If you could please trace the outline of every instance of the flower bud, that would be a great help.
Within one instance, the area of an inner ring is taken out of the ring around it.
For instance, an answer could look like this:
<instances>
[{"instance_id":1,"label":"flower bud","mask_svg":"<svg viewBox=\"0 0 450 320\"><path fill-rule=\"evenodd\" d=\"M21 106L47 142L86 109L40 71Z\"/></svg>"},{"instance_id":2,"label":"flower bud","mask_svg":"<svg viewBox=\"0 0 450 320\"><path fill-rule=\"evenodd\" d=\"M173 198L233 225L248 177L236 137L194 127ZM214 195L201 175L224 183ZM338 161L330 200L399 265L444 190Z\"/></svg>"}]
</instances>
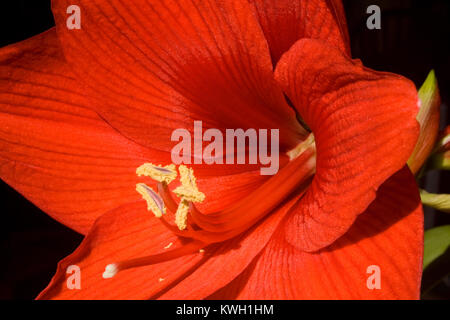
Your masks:
<instances>
[{"instance_id":1,"label":"flower bud","mask_svg":"<svg viewBox=\"0 0 450 320\"><path fill-rule=\"evenodd\" d=\"M415 174L419 171L433 150L438 136L440 119L440 103L441 105L439 90L437 80L434 71L431 71L425 82L420 89L418 94L419 96L419 108L420 108L417 119L420 124L420 134L415 148L408 162L411 171Z\"/></svg>"},{"instance_id":2,"label":"flower bud","mask_svg":"<svg viewBox=\"0 0 450 320\"><path fill-rule=\"evenodd\" d=\"M435 194L429 193L424 190L420 190L420 194L422 202L425 205L433 208L443 212L450 213L450 194Z\"/></svg>"}]
</instances>

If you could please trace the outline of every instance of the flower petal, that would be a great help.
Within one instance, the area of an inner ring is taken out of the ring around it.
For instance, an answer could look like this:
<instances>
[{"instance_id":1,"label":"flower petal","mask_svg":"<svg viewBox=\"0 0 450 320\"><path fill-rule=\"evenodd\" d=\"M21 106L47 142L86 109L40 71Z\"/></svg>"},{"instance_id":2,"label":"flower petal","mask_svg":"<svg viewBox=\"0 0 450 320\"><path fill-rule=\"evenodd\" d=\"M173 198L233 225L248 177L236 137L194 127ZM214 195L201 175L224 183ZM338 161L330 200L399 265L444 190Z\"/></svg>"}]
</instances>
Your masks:
<instances>
[{"instance_id":1,"label":"flower petal","mask_svg":"<svg viewBox=\"0 0 450 320\"><path fill-rule=\"evenodd\" d=\"M296 204L296 214L292 216L288 224L288 233L289 241L300 249L314 251L329 245L347 231L359 214L363 212L374 199L377 188L394 173L402 168L412 152L418 137L419 127L416 117L418 110L418 97L414 84L401 76L373 71L363 67L358 61L352 61L338 50L318 40L300 40L280 61L276 71L277 78L307 124L312 130L315 136L317 149L317 172L310 188L303 198Z\"/></svg>"},{"instance_id":2,"label":"flower petal","mask_svg":"<svg viewBox=\"0 0 450 320\"><path fill-rule=\"evenodd\" d=\"M65 64L59 48L55 30L53 29L26 41L0 49L0 177L35 204L59 221L81 233L87 232L97 217L121 204L139 199L139 195L135 192L136 176L135 169L150 158L154 160L168 158L166 154L148 150L131 142L119 134L108 125L95 113L89 109L92 100L84 94L83 90L73 78Z\"/></svg>"},{"instance_id":3,"label":"flower petal","mask_svg":"<svg viewBox=\"0 0 450 320\"><path fill-rule=\"evenodd\" d=\"M231 282L237 276L245 270L256 256L261 252L272 236L283 218L289 211L293 204L300 196L295 196L288 200L272 213L263 221L245 233L235 238L223 243L212 247L211 252L211 256L205 264L199 267L182 281L159 297L161 299L204 299L220 288Z\"/></svg>"},{"instance_id":4,"label":"flower petal","mask_svg":"<svg viewBox=\"0 0 450 320\"><path fill-rule=\"evenodd\" d=\"M295 119L295 115L285 101L282 93L274 80L269 51L263 34L247 2L239 0L224 1L208 0L181 0L139 2L128 0L81 0L77 2L81 9L81 30L70 30L66 27L67 7L73 2L66 0L55 0L52 5L59 37L63 46L65 56L79 80L103 102L94 107L113 127L140 144L168 151L174 146L171 137L173 129L184 128L193 132L194 120L202 120L205 128L217 128L223 131L227 128L281 129L281 150L293 148L305 134Z\"/></svg>"},{"instance_id":5,"label":"flower petal","mask_svg":"<svg viewBox=\"0 0 450 320\"><path fill-rule=\"evenodd\" d=\"M169 299L198 299L206 297L229 282L242 272L267 243L281 220L293 202L292 200L252 230L232 240L207 247L204 253L198 252L169 261L149 266L120 271L113 279L103 279L102 275L106 265L116 262L165 252L182 247L186 243L165 228L161 221L146 211L146 203L139 202L126 205L107 213L98 219L89 233L77 250L59 263L56 274L47 288L39 295L38 299L148 299L152 298ZM78 265L81 271L81 290L71 290L67 288L66 283L71 275L65 272L70 265Z\"/></svg>"},{"instance_id":6,"label":"flower petal","mask_svg":"<svg viewBox=\"0 0 450 320\"><path fill-rule=\"evenodd\" d=\"M180 240L165 228L161 221L148 212L144 203L138 202L125 205L109 212L99 218L79 247L71 255L60 261L54 277L46 289L39 295L37 299L147 299L183 274L202 260L202 255L198 253L169 262L159 264L154 266L122 271L112 279L103 279L102 275L107 265L111 263L153 254L162 253L180 246ZM81 276L81 290L70 290L66 284L70 276L66 271L70 265L76 265L80 268Z\"/></svg>"},{"instance_id":7,"label":"flower petal","mask_svg":"<svg viewBox=\"0 0 450 320\"><path fill-rule=\"evenodd\" d=\"M170 154L143 147L132 142L121 135L90 109L95 99L86 95L84 88L76 81L64 61L55 30L53 29L31 39L0 49L0 177L30 200L57 220L82 233L86 233L99 216L123 204L140 199L140 195L135 190L136 183L141 182L136 175L136 168L145 163L167 164L171 163ZM195 166L199 186L208 197L208 201L198 206L207 212L221 209L241 198L243 193L256 188L268 178L260 175L259 169L251 165L229 165L203 166ZM280 163L281 167L287 160L282 158ZM215 194L222 194L219 199Z\"/></svg>"},{"instance_id":8,"label":"flower petal","mask_svg":"<svg viewBox=\"0 0 450 320\"><path fill-rule=\"evenodd\" d=\"M272 57L272 60L275 66L283 54L300 39L305 38L320 39L346 52L350 55L350 45L345 14L341 0L300 0L296 1L288 0L247 0L252 4L265 35L268 42Z\"/></svg>"},{"instance_id":9,"label":"flower petal","mask_svg":"<svg viewBox=\"0 0 450 320\"><path fill-rule=\"evenodd\" d=\"M393 299L418 299L420 294L423 248L423 214L414 178L408 169L403 169L381 186L377 193L377 198L370 206L365 213L360 216L350 230L330 247L315 253L303 252L292 246L286 240L287 228L279 228L263 252L244 273L234 280L231 284L212 295L211 299ZM368 284L373 284L371 277L375 269L367 269L372 266L379 267L381 289L369 289Z\"/></svg>"}]
</instances>

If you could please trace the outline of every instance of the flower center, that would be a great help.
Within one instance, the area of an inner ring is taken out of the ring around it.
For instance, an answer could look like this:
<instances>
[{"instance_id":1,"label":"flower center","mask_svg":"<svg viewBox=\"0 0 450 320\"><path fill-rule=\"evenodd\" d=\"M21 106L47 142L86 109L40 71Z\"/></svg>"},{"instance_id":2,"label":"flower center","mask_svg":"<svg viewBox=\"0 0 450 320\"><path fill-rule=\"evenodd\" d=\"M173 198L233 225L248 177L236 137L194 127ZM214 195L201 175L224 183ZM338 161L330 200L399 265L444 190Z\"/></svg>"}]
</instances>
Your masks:
<instances>
[{"instance_id":1,"label":"flower center","mask_svg":"<svg viewBox=\"0 0 450 320\"><path fill-rule=\"evenodd\" d=\"M292 194L301 194L305 192L315 172L316 158L316 150L313 133L308 138L287 154L292 160L275 175L270 178L256 190L222 211L210 213L204 213L198 210L195 204L207 201L205 194L198 189L193 169L182 165L178 166L178 174L175 165L161 166L147 163L139 167L136 171L138 176L146 176L157 182L157 191L142 183L137 184L136 189L147 203L147 209L152 212L171 232L180 237L189 239L187 243L181 247L163 253L107 265L103 278L111 278L121 270L159 263L177 258L181 256L198 252L208 245L232 239L249 229L275 209ZM167 186L177 178L179 172L180 178L180 185L171 192ZM166 218L168 211L175 216L174 223L169 222ZM179 198L178 202L174 200L173 194Z\"/></svg>"}]
</instances>

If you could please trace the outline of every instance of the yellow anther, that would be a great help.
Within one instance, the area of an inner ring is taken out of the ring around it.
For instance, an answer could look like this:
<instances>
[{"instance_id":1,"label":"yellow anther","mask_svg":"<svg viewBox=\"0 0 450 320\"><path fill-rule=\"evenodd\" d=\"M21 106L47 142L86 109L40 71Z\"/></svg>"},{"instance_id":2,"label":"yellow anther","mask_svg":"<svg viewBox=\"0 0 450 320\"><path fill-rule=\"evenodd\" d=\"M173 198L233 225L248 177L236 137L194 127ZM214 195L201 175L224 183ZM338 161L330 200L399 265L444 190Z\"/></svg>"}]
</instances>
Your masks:
<instances>
[{"instance_id":1,"label":"yellow anther","mask_svg":"<svg viewBox=\"0 0 450 320\"><path fill-rule=\"evenodd\" d=\"M180 230L185 230L187 227L187 221L189 209L189 202L183 199L180 202L176 212L175 219L175 223Z\"/></svg>"},{"instance_id":2,"label":"yellow anther","mask_svg":"<svg viewBox=\"0 0 450 320\"><path fill-rule=\"evenodd\" d=\"M173 164L166 166L154 165L150 163L146 163L136 169L136 174L139 176L146 176L151 178L159 182L164 182L169 185L170 183L177 178L176 166Z\"/></svg>"},{"instance_id":3,"label":"yellow anther","mask_svg":"<svg viewBox=\"0 0 450 320\"><path fill-rule=\"evenodd\" d=\"M173 244L173 242L170 242L166 247L165 245L164 249L169 249Z\"/></svg>"},{"instance_id":4,"label":"yellow anther","mask_svg":"<svg viewBox=\"0 0 450 320\"><path fill-rule=\"evenodd\" d=\"M179 197L183 200L186 200L192 202L203 202L205 198L204 194L198 190L196 183L196 178L195 178L193 169L191 167L190 169L183 165L179 166L180 177L180 181L182 185L176 188L173 192Z\"/></svg>"},{"instance_id":5,"label":"yellow anther","mask_svg":"<svg viewBox=\"0 0 450 320\"><path fill-rule=\"evenodd\" d=\"M297 158L309 148L315 148L315 138L313 134L311 133L307 138L306 140L302 142L293 149L288 152L287 153L291 161Z\"/></svg>"},{"instance_id":6,"label":"yellow anther","mask_svg":"<svg viewBox=\"0 0 450 320\"><path fill-rule=\"evenodd\" d=\"M181 199L175 215L175 223L180 230L185 230L187 227L187 221L189 210L189 203L194 202L201 202L205 200L205 195L199 191L197 187L193 169L182 165L178 168L180 175L181 186L177 187L173 192ZM146 176L150 177L154 180L168 184L177 178L176 166L173 164L163 167L154 165L150 163L146 163L135 170L138 176ZM136 185L136 189L146 201L148 206L148 210L153 212L156 217L160 218L167 212L163 201L159 195L150 187L142 183ZM172 244L169 244L165 249L169 249Z\"/></svg>"},{"instance_id":7,"label":"yellow anther","mask_svg":"<svg viewBox=\"0 0 450 320\"><path fill-rule=\"evenodd\" d=\"M142 183L136 185L136 191L140 194L142 195L143 199L147 202L147 206L148 210L153 212L156 217L161 218L164 213L165 215L166 211L163 201L155 191L150 187Z\"/></svg>"}]
</instances>

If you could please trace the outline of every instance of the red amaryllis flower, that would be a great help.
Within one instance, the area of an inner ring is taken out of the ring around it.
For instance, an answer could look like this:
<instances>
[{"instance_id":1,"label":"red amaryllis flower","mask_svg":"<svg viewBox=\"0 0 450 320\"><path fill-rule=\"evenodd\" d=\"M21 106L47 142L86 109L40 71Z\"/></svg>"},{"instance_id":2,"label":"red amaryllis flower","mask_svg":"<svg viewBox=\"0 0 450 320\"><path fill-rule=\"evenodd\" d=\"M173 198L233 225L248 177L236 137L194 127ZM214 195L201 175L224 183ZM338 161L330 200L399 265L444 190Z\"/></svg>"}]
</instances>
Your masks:
<instances>
[{"instance_id":1,"label":"red amaryllis flower","mask_svg":"<svg viewBox=\"0 0 450 320\"><path fill-rule=\"evenodd\" d=\"M87 0L69 1L52 1L57 28L1 51L0 175L3 179L54 218L87 236L77 250L59 263L55 277L38 298L47 299L167 299L228 298L313 299L418 299L422 259L422 213L418 191L413 177L405 165L418 137L418 100L415 85L400 76L372 71L351 59L343 9L340 1L240 0L163 0L145 1ZM177 128L192 128L194 120L202 120L205 128L276 128L280 130L280 171L272 177L260 175L259 168L249 165L198 165L180 168L182 187L172 179L179 176L170 160L171 134ZM66 28L67 8L74 3L81 8L81 30ZM81 289L69 290L66 271L71 264L81 268ZM135 189L136 184L156 214L166 210L166 215L156 219ZM378 270L378 286L370 286L371 270ZM301 117L312 131L314 137L296 121ZM176 225L168 218L178 210Z\"/></svg>"}]
</instances>

